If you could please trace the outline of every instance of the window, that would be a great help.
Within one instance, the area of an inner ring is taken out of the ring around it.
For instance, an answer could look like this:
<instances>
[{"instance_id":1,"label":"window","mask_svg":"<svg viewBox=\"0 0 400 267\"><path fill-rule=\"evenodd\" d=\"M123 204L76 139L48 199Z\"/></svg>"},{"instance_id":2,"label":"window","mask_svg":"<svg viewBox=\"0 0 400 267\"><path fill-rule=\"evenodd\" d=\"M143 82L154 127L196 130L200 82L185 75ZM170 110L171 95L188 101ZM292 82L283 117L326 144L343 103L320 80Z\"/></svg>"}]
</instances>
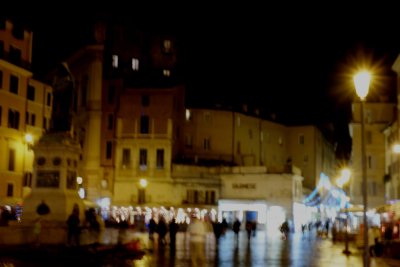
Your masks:
<instances>
[{"instance_id":1,"label":"window","mask_svg":"<svg viewBox=\"0 0 400 267\"><path fill-rule=\"evenodd\" d=\"M12 63L19 65L20 63L21 65L21 50L15 47L11 46L10 45L9 58Z\"/></svg>"},{"instance_id":2,"label":"window","mask_svg":"<svg viewBox=\"0 0 400 267\"><path fill-rule=\"evenodd\" d=\"M157 169L163 169L164 167L164 149L157 149L156 154L156 163Z\"/></svg>"},{"instance_id":3,"label":"window","mask_svg":"<svg viewBox=\"0 0 400 267\"><path fill-rule=\"evenodd\" d=\"M25 187L31 187L32 185L32 174L31 172L27 172L24 174L24 178L23 185Z\"/></svg>"},{"instance_id":4,"label":"window","mask_svg":"<svg viewBox=\"0 0 400 267\"><path fill-rule=\"evenodd\" d=\"M15 149L9 149L9 155L8 170L10 171L14 171L15 169Z\"/></svg>"},{"instance_id":5,"label":"window","mask_svg":"<svg viewBox=\"0 0 400 267\"><path fill-rule=\"evenodd\" d=\"M112 55L112 67L114 68L118 68L118 55Z\"/></svg>"},{"instance_id":6,"label":"window","mask_svg":"<svg viewBox=\"0 0 400 267\"><path fill-rule=\"evenodd\" d=\"M191 121L192 120L192 116L191 111L190 109L186 109L185 111L185 115L186 121Z\"/></svg>"},{"instance_id":7,"label":"window","mask_svg":"<svg viewBox=\"0 0 400 267\"><path fill-rule=\"evenodd\" d=\"M123 167L125 167L130 166L131 162L131 150L128 148L124 148L122 152L122 163Z\"/></svg>"},{"instance_id":8,"label":"window","mask_svg":"<svg viewBox=\"0 0 400 267\"><path fill-rule=\"evenodd\" d=\"M140 149L139 154L139 161L140 169L142 170L146 170L147 168L147 150L145 149Z\"/></svg>"},{"instance_id":9,"label":"window","mask_svg":"<svg viewBox=\"0 0 400 267\"><path fill-rule=\"evenodd\" d=\"M301 134L300 133L299 137L298 141L299 139L299 144L302 145L304 145L304 136L305 135Z\"/></svg>"},{"instance_id":10,"label":"window","mask_svg":"<svg viewBox=\"0 0 400 267\"><path fill-rule=\"evenodd\" d=\"M239 141L237 141L237 145L236 148L237 154L240 154L241 152L241 142Z\"/></svg>"},{"instance_id":11,"label":"window","mask_svg":"<svg viewBox=\"0 0 400 267\"><path fill-rule=\"evenodd\" d=\"M13 195L14 191L14 185L12 183L8 183L7 186L7 197L13 197L14 193Z\"/></svg>"},{"instance_id":12,"label":"window","mask_svg":"<svg viewBox=\"0 0 400 267\"><path fill-rule=\"evenodd\" d=\"M203 146L204 150L209 150L207 151L211 150L210 139L211 138L204 138L203 141Z\"/></svg>"},{"instance_id":13,"label":"window","mask_svg":"<svg viewBox=\"0 0 400 267\"><path fill-rule=\"evenodd\" d=\"M0 88L1 90L3 88L2 84L3 86L3 73L0 69Z\"/></svg>"},{"instance_id":14,"label":"window","mask_svg":"<svg viewBox=\"0 0 400 267\"><path fill-rule=\"evenodd\" d=\"M199 201L199 192L196 190L189 190L191 189L187 190L187 202L191 204L197 204Z\"/></svg>"},{"instance_id":15,"label":"window","mask_svg":"<svg viewBox=\"0 0 400 267\"><path fill-rule=\"evenodd\" d=\"M19 81L18 77L14 75L10 75L10 92L15 93L13 94L18 94L18 85Z\"/></svg>"},{"instance_id":16,"label":"window","mask_svg":"<svg viewBox=\"0 0 400 267\"><path fill-rule=\"evenodd\" d=\"M107 127L108 130L112 130L113 128L114 119L113 114L108 114L108 118Z\"/></svg>"},{"instance_id":17,"label":"window","mask_svg":"<svg viewBox=\"0 0 400 267\"><path fill-rule=\"evenodd\" d=\"M140 132L141 134L145 134L149 133L149 117L147 116L141 116L140 123Z\"/></svg>"},{"instance_id":18,"label":"window","mask_svg":"<svg viewBox=\"0 0 400 267\"><path fill-rule=\"evenodd\" d=\"M149 106L150 99L149 95L142 95L141 98L141 102L142 106Z\"/></svg>"},{"instance_id":19,"label":"window","mask_svg":"<svg viewBox=\"0 0 400 267\"><path fill-rule=\"evenodd\" d=\"M164 69L163 72L163 76L168 77L170 77L171 73L169 69Z\"/></svg>"},{"instance_id":20,"label":"window","mask_svg":"<svg viewBox=\"0 0 400 267\"><path fill-rule=\"evenodd\" d=\"M31 118L30 125L35 126L36 122L36 115L32 113L31 116Z\"/></svg>"},{"instance_id":21,"label":"window","mask_svg":"<svg viewBox=\"0 0 400 267\"><path fill-rule=\"evenodd\" d=\"M132 70L137 71L139 70L139 60L136 58L132 58Z\"/></svg>"},{"instance_id":22,"label":"window","mask_svg":"<svg viewBox=\"0 0 400 267\"><path fill-rule=\"evenodd\" d=\"M372 169L373 167L373 157L370 155L367 156L367 161L368 169Z\"/></svg>"},{"instance_id":23,"label":"window","mask_svg":"<svg viewBox=\"0 0 400 267\"><path fill-rule=\"evenodd\" d=\"M171 40L167 39L165 39L164 41L163 39L162 48L162 52L167 54L172 52L172 44Z\"/></svg>"},{"instance_id":24,"label":"window","mask_svg":"<svg viewBox=\"0 0 400 267\"><path fill-rule=\"evenodd\" d=\"M111 159L112 157L112 143L111 141L107 141L106 144L106 159Z\"/></svg>"},{"instance_id":25,"label":"window","mask_svg":"<svg viewBox=\"0 0 400 267\"><path fill-rule=\"evenodd\" d=\"M44 116L43 121L43 129L47 130L47 120Z\"/></svg>"},{"instance_id":26,"label":"window","mask_svg":"<svg viewBox=\"0 0 400 267\"><path fill-rule=\"evenodd\" d=\"M2 108L0 105L0 127L2 124Z\"/></svg>"},{"instance_id":27,"label":"window","mask_svg":"<svg viewBox=\"0 0 400 267\"><path fill-rule=\"evenodd\" d=\"M114 103L115 93L115 88L114 86L110 86L108 87L107 98L107 103L111 105Z\"/></svg>"},{"instance_id":28,"label":"window","mask_svg":"<svg viewBox=\"0 0 400 267\"><path fill-rule=\"evenodd\" d=\"M215 204L216 200L216 195L214 190L209 190L211 191L206 191L205 202L205 204Z\"/></svg>"},{"instance_id":29,"label":"window","mask_svg":"<svg viewBox=\"0 0 400 267\"><path fill-rule=\"evenodd\" d=\"M35 100L35 87L31 85L28 85L27 92L27 99L33 101Z\"/></svg>"},{"instance_id":30,"label":"window","mask_svg":"<svg viewBox=\"0 0 400 267\"><path fill-rule=\"evenodd\" d=\"M19 119L20 115L18 111L11 109L9 109L8 116L8 128L19 129Z\"/></svg>"},{"instance_id":31,"label":"window","mask_svg":"<svg viewBox=\"0 0 400 267\"><path fill-rule=\"evenodd\" d=\"M47 106L51 106L51 93L49 92L47 92L47 97L46 104Z\"/></svg>"}]
</instances>

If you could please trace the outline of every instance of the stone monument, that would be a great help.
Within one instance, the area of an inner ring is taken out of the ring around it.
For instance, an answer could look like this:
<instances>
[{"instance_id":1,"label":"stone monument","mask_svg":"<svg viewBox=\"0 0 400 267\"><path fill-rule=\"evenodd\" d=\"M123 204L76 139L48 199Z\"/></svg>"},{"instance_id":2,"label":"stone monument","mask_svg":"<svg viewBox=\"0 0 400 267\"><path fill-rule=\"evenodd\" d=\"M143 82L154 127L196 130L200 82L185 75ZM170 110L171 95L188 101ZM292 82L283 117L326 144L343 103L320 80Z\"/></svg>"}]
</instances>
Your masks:
<instances>
[{"instance_id":1,"label":"stone monument","mask_svg":"<svg viewBox=\"0 0 400 267\"><path fill-rule=\"evenodd\" d=\"M53 99L51 124L49 132L45 133L37 143L33 147L35 157L32 189L31 193L23 200L23 209L21 220L21 225L31 225L39 216L46 227L42 227L42 231L48 231L48 234L42 234L42 238L47 238L47 240L42 240L43 243L56 243L65 242L65 231L66 221L68 217L72 212L74 207L79 206L80 220L83 221L85 208L84 203L78 194L77 178L79 170L79 161L81 153L81 147L78 141L74 139L71 133L72 127L74 85L74 81L67 65L62 63L54 76L53 87Z\"/></svg>"}]
</instances>

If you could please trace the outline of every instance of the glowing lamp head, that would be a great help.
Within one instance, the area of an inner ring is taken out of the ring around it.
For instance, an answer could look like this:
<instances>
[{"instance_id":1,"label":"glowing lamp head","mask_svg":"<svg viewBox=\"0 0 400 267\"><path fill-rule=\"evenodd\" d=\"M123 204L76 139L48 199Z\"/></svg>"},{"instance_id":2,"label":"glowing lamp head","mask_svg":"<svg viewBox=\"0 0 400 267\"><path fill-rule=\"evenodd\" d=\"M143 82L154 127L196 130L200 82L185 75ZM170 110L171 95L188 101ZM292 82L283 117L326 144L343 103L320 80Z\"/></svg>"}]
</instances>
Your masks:
<instances>
[{"instance_id":1,"label":"glowing lamp head","mask_svg":"<svg viewBox=\"0 0 400 267\"><path fill-rule=\"evenodd\" d=\"M361 71L354 76L354 83L356 90L357 95L359 96L361 100L364 100L368 94L371 77L370 73L367 71Z\"/></svg>"}]
</instances>

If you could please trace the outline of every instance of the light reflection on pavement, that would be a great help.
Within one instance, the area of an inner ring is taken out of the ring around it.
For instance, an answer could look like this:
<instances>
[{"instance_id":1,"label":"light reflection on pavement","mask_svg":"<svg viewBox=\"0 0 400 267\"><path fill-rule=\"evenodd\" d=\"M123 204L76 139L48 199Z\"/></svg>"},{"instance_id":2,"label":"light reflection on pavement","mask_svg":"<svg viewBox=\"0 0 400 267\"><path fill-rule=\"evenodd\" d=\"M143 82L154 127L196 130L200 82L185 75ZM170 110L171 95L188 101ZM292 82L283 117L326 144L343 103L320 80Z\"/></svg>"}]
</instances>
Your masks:
<instances>
[{"instance_id":1,"label":"light reflection on pavement","mask_svg":"<svg viewBox=\"0 0 400 267\"><path fill-rule=\"evenodd\" d=\"M262 267L266 266L279 267L284 267L288 266L293 267L354 267L363 266L362 261L362 251L349 244L352 254L347 257L342 253L344 246L343 242L334 243L328 238L317 237L314 232L302 234L301 233L291 234L287 240L283 240L279 232L274 235L270 234L267 236L265 231L257 231L257 235L248 241L245 230L241 232L237 242L232 231L229 231L220 239L218 249L215 246L215 239L212 233L208 234L206 245L206 254L207 266L224 267ZM158 247L157 242L154 243L153 252L149 251L143 259L133 261L131 267L190 267L189 239L186 233L179 232L177 236L177 243L175 253L171 253L169 246L162 247ZM370 267L400 266L400 260L377 258L372 258Z\"/></svg>"}]
</instances>

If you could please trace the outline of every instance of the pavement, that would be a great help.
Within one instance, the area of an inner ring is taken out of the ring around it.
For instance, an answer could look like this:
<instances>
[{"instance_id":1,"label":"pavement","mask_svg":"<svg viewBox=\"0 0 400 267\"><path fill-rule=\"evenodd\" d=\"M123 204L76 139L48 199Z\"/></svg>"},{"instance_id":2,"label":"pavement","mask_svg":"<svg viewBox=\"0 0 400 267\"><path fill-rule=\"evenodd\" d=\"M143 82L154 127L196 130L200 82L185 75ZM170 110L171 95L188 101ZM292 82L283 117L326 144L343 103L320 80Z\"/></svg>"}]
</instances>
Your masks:
<instances>
[{"instance_id":1,"label":"pavement","mask_svg":"<svg viewBox=\"0 0 400 267\"><path fill-rule=\"evenodd\" d=\"M260 230L248 240L246 232L242 230L237 239L232 231L229 231L216 243L213 233L209 234L205 243L206 253L206 266L223 267L262 267L266 266L279 267L355 267L363 267L361 250L355 247L353 243L348 244L351 254L347 256L343 254L344 242L333 243L331 239L316 236L313 232L304 234L298 233L290 234L288 239L282 239L280 233L269 233ZM139 259L128 258L123 260L115 258L107 258L107 262L99 260L91 262L90 266L111 267L115 266L138 267L190 267L190 254L189 237L187 233L181 232L177 233L175 250L171 250L168 244L164 245L159 245L156 237L154 241L148 239L148 234L130 230L121 233L114 229L109 229L105 232L103 241L107 246L112 245L119 241L128 242L132 240L140 240L140 247L146 253ZM4 253L0 253L0 266L26 267L49 266L71 266L71 265L56 259L52 262L47 261L35 262L21 261L20 257L4 257ZM382 257L371 258L370 267L400 267L400 260Z\"/></svg>"}]
</instances>

